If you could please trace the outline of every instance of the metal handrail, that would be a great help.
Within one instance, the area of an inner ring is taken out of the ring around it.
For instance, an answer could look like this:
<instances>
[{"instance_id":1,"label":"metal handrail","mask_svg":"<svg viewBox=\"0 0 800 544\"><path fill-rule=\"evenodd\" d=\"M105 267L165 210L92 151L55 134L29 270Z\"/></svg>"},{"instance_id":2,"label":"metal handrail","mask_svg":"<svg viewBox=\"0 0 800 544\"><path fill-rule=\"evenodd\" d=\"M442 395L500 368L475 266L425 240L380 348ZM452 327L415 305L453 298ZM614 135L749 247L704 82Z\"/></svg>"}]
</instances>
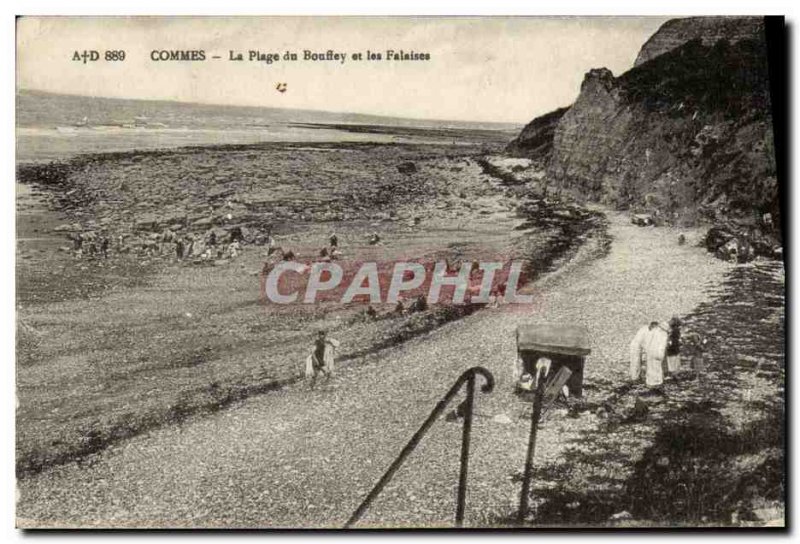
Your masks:
<instances>
[{"instance_id":1,"label":"metal handrail","mask_svg":"<svg viewBox=\"0 0 800 544\"><path fill-rule=\"evenodd\" d=\"M408 456L416 447L435 421L444 411L451 400L460 390L463 384L467 383L463 429L462 434L461 461L455 522L457 526L462 526L464 518L469 450L473 411L475 384L476 376L480 375L486 380L480 390L485 393L490 393L494 387L494 378L490 371L483 367L477 366L469 369L462 373L447 393L438 403L425 421L412 437L403 449L345 524L345 528L349 528L360 519L369 506L389 482Z\"/></svg>"}]
</instances>

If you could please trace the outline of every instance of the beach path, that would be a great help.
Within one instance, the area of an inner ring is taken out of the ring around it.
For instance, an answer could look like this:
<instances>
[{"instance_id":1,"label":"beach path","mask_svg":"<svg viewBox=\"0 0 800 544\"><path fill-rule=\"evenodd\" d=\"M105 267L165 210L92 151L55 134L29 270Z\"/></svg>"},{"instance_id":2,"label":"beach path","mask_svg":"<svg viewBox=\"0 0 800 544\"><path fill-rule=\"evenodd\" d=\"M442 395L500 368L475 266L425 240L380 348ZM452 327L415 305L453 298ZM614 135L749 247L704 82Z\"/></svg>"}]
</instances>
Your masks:
<instances>
[{"instance_id":1,"label":"beach path","mask_svg":"<svg viewBox=\"0 0 800 544\"><path fill-rule=\"evenodd\" d=\"M18 482L18 526L37 527L341 527L458 375L470 366L481 365L494 372L497 388L490 394L478 393L470 462L466 525L487 525L497 518L514 514L520 486L515 476L522 470L529 422L523 417L527 408L512 395L512 365L515 358L514 330L519 323L538 322L581 324L589 330L592 348L585 371L586 395L591 399L593 382L600 380L625 381L627 343L641 324L687 313L709 297L707 288L719 283L732 265L717 260L696 244L701 232L686 229L688 244L677 245L678 229L635 227L622 214L608 213L611 251L601 258L576 257L572 262L532 285L534 303L485 310L393 348L343 366L331 384L311 392L302 384L253 398L219 413L123 441L79 463L56 467ZM358 526L451 526L454 514L462 424L439 420L361 520ZM595 424L590 416L562 425L555 419L542 427L537 445L537 463L558 456L567 442Z\"/></svg>"}]
</instances>

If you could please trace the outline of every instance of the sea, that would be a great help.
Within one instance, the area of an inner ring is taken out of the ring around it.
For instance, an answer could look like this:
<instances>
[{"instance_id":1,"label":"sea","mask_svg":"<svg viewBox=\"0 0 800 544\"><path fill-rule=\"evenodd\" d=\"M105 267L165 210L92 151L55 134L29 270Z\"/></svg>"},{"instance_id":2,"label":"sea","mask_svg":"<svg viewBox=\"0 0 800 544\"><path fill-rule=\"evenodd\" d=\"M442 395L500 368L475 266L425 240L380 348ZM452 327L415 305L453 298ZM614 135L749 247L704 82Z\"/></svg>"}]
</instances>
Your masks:
<instances>
[{"instance_id":1,"label":"sea","mask_svg":"<svg viewBox=\"0 0 800 544\"><path fill-rule=\"evenodd\" d=\"M81 154L174 148L188 146L248 144L263 142L352 142L419 143L427 141L460 143L459 133L496 134L498 139L510 140L523 126L514 124L410 119L359 114L307 110L201 104L163 101L133 100L67 95L21 90L16 95L16 163L43 162L74 157ZM465 138L462 143L475 143L475 139Z\"/></svg>"}]
</instances>

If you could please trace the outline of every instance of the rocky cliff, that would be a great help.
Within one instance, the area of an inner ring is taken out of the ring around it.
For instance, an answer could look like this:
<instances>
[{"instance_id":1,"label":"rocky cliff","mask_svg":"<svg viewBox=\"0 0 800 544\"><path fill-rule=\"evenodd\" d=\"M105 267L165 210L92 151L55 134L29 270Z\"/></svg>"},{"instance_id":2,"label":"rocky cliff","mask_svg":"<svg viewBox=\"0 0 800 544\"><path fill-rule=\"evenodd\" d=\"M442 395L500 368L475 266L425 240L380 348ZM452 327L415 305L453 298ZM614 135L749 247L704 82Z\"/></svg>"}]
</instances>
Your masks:
<instances>
[{"instance_id":1,"label":"rocky cliff","mask_svg":"<svg viewBox=\"0 0 800 544\"><path fill-rule=\"evenodd\" d=\"M552 130L552 141L524 147L531 134L542 137L551 130L543 117L533 121L509 148L516 153L546 156L549 188L578 194L618 207L652 212L668 222L694 222L703 216L718 220L722 217L753 218L770 211L777 218L779 210L765 42L762 19L692 19L667 22L642 48L639 65L617 78L604 67L587 72L576 102L560 116ZM730 35L734 41L719 38Z\"/></svg>"},{"instance_id":2,"label":"rocky cliff","mask_svg":"<svg viewBox=\"0 0 800 544\"><path fill-rule=\"evenodd\" d=\"M764 22L762 18L756 17L693 17L671 20L664 24L642 47L633 66L638 66L656 57L672 50L692 40L699 39L703 45L709 46L723 40L733 43L746 39L763 39L764 31Z\"/></svg>"},{"instance_id":3,"label":"rocky cliff","mask_svg":"<svg viewBox=\"0 0 800 544\"><path fill-rule=\"evenodd\" d=\"M518 137L509 144L508 151L515 154L537 159L543 162L547 161L550 157L554 133L559 122L569 108L561 108L535 119L523 128Z\"/></svg>"}]
</instances>

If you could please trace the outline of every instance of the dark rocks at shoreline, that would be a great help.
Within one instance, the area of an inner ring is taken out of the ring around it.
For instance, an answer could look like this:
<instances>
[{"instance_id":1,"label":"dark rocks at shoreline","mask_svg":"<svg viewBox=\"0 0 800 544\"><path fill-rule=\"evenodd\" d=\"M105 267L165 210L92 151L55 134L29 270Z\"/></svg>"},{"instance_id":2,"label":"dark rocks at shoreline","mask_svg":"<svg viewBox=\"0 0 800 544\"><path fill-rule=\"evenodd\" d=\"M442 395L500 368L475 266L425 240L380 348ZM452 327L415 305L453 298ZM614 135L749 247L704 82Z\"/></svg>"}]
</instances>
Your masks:
<instances>
[{"instance_id":1,"label":"dark rocks at shoreline","mask_svg":"<svg viewBox=\"0 0 800 544\"><path fill-rule=\"evenodd\" d=\"M376 212L390 208L398 196L421 199L436 197L425 181L407 177L421 168L414 160L399 162L394 176L375 180L365 178L363 173L350 176L344 164L330 169L321 164L317 179L298 180L298 190L291 191L292 175L290 167L286 190L277 195L266 172L259 171L266 150L278 153L287 168L294 162L307 167L309 153L291 154L293 145L271 147L249 146L198 149L186 148L172 151L115 153L93 156L82 156L68 161L18 166L17 178L20 183L40 186L50 191L57 209L85 228L88 216L101 224L108 223L116 230L157 232L167 227L196 235L214 226L228 229L240 226L267 232L273 223L307 221L321 222L363 218L372 220ZM469 152L444 153L435 149L430 155L447 157L468 156ZM354 151L366 152L379 146L351 145ZM354 185L343 192L335 189L339 174L344 185ZM252 161L253 168L244 171L237 161ZM278 173L281 165L268 165ZM345 158L337 155L337 163Z\"/></svg>"}]
</instances>

